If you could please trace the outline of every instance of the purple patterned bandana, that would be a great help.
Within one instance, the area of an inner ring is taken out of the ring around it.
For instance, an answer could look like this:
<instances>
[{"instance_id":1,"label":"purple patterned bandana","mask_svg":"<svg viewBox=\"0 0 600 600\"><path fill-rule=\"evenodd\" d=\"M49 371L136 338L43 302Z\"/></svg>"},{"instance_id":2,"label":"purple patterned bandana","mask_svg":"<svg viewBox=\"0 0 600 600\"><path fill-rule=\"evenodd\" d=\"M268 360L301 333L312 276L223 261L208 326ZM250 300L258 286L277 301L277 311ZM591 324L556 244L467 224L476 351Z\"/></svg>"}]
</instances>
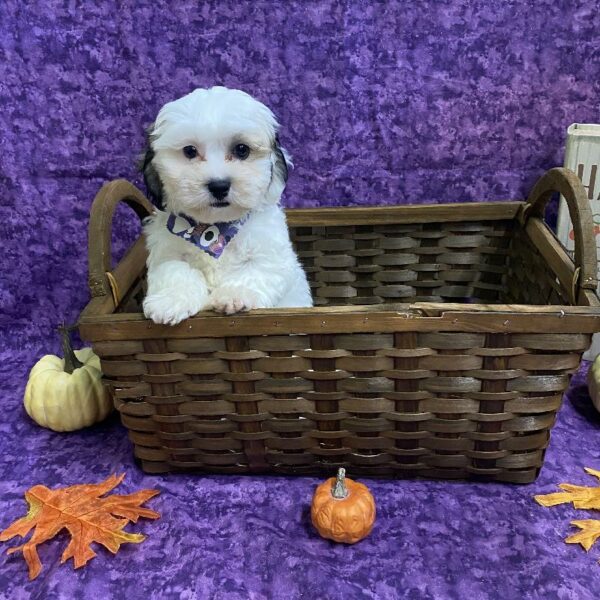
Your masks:
<instances>
[{"instance_id":1,"label":"purple patterned bandana","mask_svg":"<svg viewBox=\"0 0 600 600\"><path fill-rule=\"evenodd\" d=\"M193 218L182 214L176 215L172 213L168 216L167 229L175 235L190 242L214 258L219 258L223 252L225 248L237 233L248 217L248 214L241 219L229 222L219 222L212 224L197 223Z\"/></svg>"}]
</instances>

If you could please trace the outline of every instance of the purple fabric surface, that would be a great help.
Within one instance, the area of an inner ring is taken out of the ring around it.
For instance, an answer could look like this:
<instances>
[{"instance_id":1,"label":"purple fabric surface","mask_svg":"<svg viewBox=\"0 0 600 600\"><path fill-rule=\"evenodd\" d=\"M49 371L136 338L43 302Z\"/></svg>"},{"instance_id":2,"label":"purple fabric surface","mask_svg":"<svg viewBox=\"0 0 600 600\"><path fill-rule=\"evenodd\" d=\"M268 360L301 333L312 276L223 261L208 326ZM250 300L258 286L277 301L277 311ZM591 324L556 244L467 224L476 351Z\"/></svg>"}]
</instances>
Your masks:
<instances>
[{"instance_id":1,"label":"purple fabric surface","mask_svg":"<svg viewBox=\"0 0 600 600\"><path fill-rule=\"evenodd\" d=\"M1 556L0 598L448 598L592 598L600 588L599 548L589 552L563 543L571 520L588 514L565 507L541 509L530 498L535 493L551 491L560 480L592 485L582 466L600 468L598 415L591 410L581 377L577 378L559 416L542 477L531 486L416 481L370 482L380 511L374 534L356 547L335 546L320 539L310 527L307 511L316 479L145 476L134 466L126 432L115 419L77 434L57 434L36 428L21 409L27 371L41 354L60 350L52 330L63 319L73 322L87 301L87 222L91 201L103 182L120 176L141 184L133 163L143 144L143 131L163 104L197 87L219 84L245 89L272 107L282 124L281 139L296 161L283 202L289 206L360 205L523 198L543 170L562 163L566 127L572 122L597 122L600 93L599 0L490 3L482 0L359 2L344 0L77 3L4 1L0 10L0 237L3 253L0 280L0 381L5 418L0 425L0 527L24 513L23 492L33 484L66 485L127 471L121 492L156 486L162 494L150 503L164 518L130 527L150 536L141 546L123 547L116 559L102 549L86 568L75 572L57 563L67 536L42 546L43 575L30 584L22 558ZM119 208L112 234L117 257L140 231L131 213Z\"/></svg>"},{"instance_id":2,"label":"purple fabric surface","mask_svg":"<svg viewBox=\"0 0 600 600\"><path fill-rule=\"evenodd\" d=\"M73 572L71 564L59 565L60 556L69 539L63 533L38 549L44 568L37 580L28 583L26 565L21 557L0 555L0 598L15 600L61 598L72 600L95 598L161 599L331 599L368 598L380 600L438 598L580 600L596 599L600 583L600 547L596 546L587 554L578 546L564 544L563 539L574 531L569 521L594 517L592 513L563 506L543 509L532 500L533 494L552 492L560 481L593 486L597 481L583 472L584 465L600 469L600 417L591 406L584 380L587 365L575 376L555 426L543 471L535 483L523 486L490 483L365 480L376 498L378 515L373 534L355 546L336 545L320 538L310 524L309 507L317 478L300 478L175 475L145 476L134 464L126 432L115 417L105 423L74 434L59 434L37 428L22 410L21 400L27 368L39 354L34 351L14 351L1 354L3 419L0 428L2 443L0 474L0 522L2 528L25 513L24 491L36 483L54 486L101 480L111 473L127 472L127 478L115 492L127 493L143 487L160 489L161 494L148 504L163 515L158 521L141 520L127 529L149 535L141 545L124 545L115 557L101 547L87 567ZM0 546L4 551L17 540Z\"/></svg>"},{"instance_id":3,"label":"purple fabric surface","mask_svg":"<svg viewBox=\"0 0 600 600\"><path fill-rule=\"evenodd\" d=\"M485 0L358 2L342 0L166 2L99 3L31 2L5 0L0 11L0 140L3 150L0 162L0 238L8 271L0 283L2 337L20 344L25 330L29 339L43 340L62 317L73 321L86 301L86 227L90 204L102 183L119 176L141 183L133 164L144 143L143 132L163 104L195 88L219 83L247 90L272 107L282 124L281 138L297 164L283 201L290 206L383 204L523 198L543 170L562 163L566 128L571 123L599 120L600 60L597 33L600 29L599 0L489 3ZM125 208L118 213L114 237L118 254L135 235L135 221Z\"/></svg>"}]
</instances>

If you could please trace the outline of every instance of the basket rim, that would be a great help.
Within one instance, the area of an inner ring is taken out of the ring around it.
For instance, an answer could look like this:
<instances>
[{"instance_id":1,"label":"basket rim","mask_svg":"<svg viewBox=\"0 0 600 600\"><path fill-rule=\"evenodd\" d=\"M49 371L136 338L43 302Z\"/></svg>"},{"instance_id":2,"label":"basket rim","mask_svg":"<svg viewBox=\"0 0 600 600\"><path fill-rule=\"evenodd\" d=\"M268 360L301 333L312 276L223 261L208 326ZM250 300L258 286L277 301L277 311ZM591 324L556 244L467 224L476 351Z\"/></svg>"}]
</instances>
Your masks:
<instances>
[{"instance_id":1,"label":"basket rim","mask_svg":"<svg viewBox=\"0 0 600 600\"><path fill-rule=\"evenodd\" d=\"M526 202L508 199L504 200L464 202L439 202L423 204L385 205L372 206L356 205L352 206L305 208L285 208L288 226L293 227L316 227L359 225L410 224L426 223L436 220L447 222L510 220L516 219ZM461 209L470 213L467 220Z\"/></svg>"},{"instance_id":2,"label":"basket rim","mask_svg":"<svg viewBox=\"0 0 600 600\"><path fill-rule=\"evenodd\" d=\"M545 306L521 305L453 304L420 302L407 304L390 304L384 309L370 305L328 307L259 309L230 316L220 315L211 311L203 311L175 326L155 324L141 313L82 314L79 323L81 335L87 340L130 339L177 337L226 337L244 335L272 335L346 333L397 333L410 331L459 333L584 334L600 332L600 307L564 306L557 305Z\"/></svg>"}]
</instances>

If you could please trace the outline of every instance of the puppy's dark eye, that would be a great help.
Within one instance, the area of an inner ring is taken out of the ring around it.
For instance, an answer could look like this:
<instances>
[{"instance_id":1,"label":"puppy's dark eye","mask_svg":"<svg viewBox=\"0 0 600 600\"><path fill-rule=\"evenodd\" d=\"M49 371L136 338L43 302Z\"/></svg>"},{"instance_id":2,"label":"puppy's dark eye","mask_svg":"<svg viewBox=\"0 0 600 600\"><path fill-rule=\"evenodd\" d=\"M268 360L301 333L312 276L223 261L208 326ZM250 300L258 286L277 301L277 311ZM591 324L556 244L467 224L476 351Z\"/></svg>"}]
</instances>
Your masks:
<instances>
[{"instance_id":1,"label":"puppy's dark eye","mask_svg":"<svg viewBox=\"0 0 600 600\"><path fill-rule=\"evenodd\" d=\"M245 144L237 144L233 149L233 155L237 158L241 160L245 160L249 156L250 152L249 146Z\"/></svg>"},{"instance_id":2,"label":"puppy's dark eye","mask_svg":"<svg viewBox=\"0 0 600 600\"><path fill-rule=\"evenodd\" d=\"M195 146L190 145L183 147L183 153L188 159L192 159L196 157L198 154L198 152Z\"/></svg>"}]
</instances>

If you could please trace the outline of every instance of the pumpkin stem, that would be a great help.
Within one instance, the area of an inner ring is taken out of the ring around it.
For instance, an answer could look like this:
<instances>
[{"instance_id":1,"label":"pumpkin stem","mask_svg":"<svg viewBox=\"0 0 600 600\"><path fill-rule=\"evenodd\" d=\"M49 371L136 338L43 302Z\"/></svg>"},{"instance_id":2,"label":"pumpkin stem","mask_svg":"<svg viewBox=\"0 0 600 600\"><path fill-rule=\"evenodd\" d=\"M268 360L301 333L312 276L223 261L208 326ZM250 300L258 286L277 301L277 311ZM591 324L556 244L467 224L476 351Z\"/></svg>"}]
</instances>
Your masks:
<instances>
[{"instance_id":1,"label":"pumpkin stem","mask_svg":"<svg viewBox=\"0 0 600 600\"><path fill-rule=\"evenodd\" d=\"M337 499L343 499L347 497L349 493L346 487L345 482L345 468L339 468L337 475L336 480L332 487L332 496Z\"/></svg>"},{"instance_id":2,"label":"pumpkin stem","mask_svg":"<svg viewBox=\"0 0 600 600\"><path fill-rule=\"evenodd\" d=\"M74 327L68 327L63 324L58 329L62 338L62 347L64 358L64 370L67 374L71 374L74 370L83 366L83 362L79 361L74 352L71 343L70 336L70 332Z\"/></svg>"}]
</instances>

